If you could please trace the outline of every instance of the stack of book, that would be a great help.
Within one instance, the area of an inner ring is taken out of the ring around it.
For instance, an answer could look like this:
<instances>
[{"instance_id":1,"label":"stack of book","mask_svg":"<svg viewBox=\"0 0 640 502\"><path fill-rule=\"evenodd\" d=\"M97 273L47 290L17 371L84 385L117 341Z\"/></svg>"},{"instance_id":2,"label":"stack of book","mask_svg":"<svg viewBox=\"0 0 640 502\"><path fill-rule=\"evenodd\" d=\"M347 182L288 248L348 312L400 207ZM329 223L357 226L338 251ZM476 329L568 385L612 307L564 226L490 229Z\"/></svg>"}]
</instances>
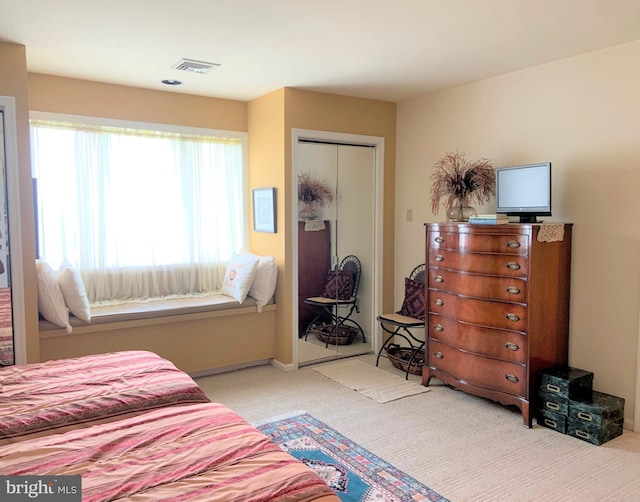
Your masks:
<instances>
[{"instance_id":1,"label":"stack of book","mask_svg":"<svg viewBox=\"0 0 640 502\"><path fill-rule=\"evenodd\" d=\"M471 224L488 224L490 225L505 224L509 223L509 218L504 214L481 214L469 217L468 222Z\"/></svg>"}]
</instances>

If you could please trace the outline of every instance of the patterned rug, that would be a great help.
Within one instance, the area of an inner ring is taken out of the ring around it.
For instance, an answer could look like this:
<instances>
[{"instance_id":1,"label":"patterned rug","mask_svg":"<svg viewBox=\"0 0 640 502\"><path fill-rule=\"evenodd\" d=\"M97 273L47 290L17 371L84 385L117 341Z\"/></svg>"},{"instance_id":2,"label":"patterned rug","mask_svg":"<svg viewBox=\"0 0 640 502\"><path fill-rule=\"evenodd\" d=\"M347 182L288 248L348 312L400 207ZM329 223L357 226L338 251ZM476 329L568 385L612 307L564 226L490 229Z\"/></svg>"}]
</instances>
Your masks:
<instances>
[{"instance_id":1,"label":"patterned rug","mask_svg":"<svg viewBox=\"0 0 640 502\"><path fill-rule=\"evenodd\" d=\"M382 459L345 437L332 428L303 411L299 411L288 415L275 418L256 425L258 429L268 436L285 451L300 460L319 474L343 501L356 502L361 501L410 502L429 501L447 502L447 500L429 488Z\"/></svg>"}]
</instances>

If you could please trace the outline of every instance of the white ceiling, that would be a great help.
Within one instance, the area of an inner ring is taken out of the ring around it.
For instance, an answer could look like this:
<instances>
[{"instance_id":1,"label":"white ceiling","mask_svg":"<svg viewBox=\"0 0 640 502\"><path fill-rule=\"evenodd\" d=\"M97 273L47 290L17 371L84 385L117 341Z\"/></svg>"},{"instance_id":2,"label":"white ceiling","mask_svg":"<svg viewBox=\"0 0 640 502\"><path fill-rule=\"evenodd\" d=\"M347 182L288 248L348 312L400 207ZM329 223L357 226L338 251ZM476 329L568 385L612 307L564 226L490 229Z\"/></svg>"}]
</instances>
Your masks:
<instances>
[{"instance_id":1,"label":"white ceiling","mask_svg":"<svg viewBox=\"0 0 640 502\"><path fill-rule=\"evenodd\" d=\"M0 0L0 40L26 45L28 71L132 86L246 101L283 87L290 87L391 101L396 101L544 63L640 39L640 0ZM182 57L222 64L206 76L169 68ZM164 78L183 80L183 86L167 87L159 82Z\"/></svg>"}]
</instances>

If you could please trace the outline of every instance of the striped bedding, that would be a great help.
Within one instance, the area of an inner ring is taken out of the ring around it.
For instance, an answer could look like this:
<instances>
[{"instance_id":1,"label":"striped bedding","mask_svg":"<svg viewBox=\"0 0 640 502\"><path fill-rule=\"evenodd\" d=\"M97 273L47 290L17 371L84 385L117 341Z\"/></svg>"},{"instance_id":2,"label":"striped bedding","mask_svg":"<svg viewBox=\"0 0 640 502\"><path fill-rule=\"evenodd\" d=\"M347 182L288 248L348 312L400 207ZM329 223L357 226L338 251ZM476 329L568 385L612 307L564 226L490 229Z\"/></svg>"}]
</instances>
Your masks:
<instances>
[{"instance_id":1,"label":"striped bedding","mask_svg":"<svg viewBox=\"0 0 640 502\"><path fill-rule=\"evenodd\" d=\"M151 352L145 351L124 351L41 363L4 367L0 368L0 445L25 439L60 432L81 426L92 425L167 406L210 402L193 380L169 361Z\"/></svg>"},{"instance_id":2,"label":"striped bedding","mask_svg":"<svg viewBox=\"0 0 640 502\"><path fill-rule=\"evenodd\" d=\"M82 501L128 500L155 502L159 501L198 500L212 502L339 501L322 479L306 466L286 453L229 408L217 403L205 403L154 410L136 416L91 427L0 446L0 475L82 475Z\"/></svg>"}]
</instances>

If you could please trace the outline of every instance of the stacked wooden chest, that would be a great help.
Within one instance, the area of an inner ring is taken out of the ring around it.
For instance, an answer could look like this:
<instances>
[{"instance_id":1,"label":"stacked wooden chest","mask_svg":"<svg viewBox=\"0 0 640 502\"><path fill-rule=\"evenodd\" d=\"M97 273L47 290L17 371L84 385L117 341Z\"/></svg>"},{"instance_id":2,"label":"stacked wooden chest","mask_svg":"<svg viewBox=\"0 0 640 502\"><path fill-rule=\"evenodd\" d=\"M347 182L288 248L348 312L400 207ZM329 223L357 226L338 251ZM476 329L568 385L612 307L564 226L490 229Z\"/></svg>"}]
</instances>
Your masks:
<instances>
[{"instance_id":1,"label":"stacked wooden chest","mask_svg":"<svg viewBox=\"0 0 640 502\"><path fill-rule=\"evenodd\" d=\"M539 372L538 399L536 409L537 420L539 424L594 444L599 445L622 434L624 418L624 399L592 390L594 373L579 369L565 366L558 366Z\"/></svg>"}]
</instances>

